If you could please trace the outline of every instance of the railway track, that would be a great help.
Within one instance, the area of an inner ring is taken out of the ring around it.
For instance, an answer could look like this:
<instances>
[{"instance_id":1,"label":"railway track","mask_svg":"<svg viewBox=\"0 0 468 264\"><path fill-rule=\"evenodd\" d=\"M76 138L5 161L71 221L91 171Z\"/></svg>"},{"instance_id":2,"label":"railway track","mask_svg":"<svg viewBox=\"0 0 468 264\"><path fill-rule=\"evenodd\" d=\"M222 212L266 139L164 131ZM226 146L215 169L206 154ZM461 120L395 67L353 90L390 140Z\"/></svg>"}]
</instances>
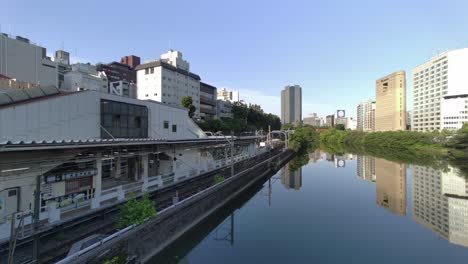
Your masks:
<instances>
[{"instance_id":1,"label":"railway track","mask_svg":"<svg viewBox=\"0 0 468 264\"><path fill-rule=\"evenodd\" d=\"M106 234L111 233L116 230L114 224L119 215L119 209L117 205L114 205L94 213L43 231L39 235L39 263L48 263L56 261L66 256L69 250L74 243L92 234ZM159 211L172 205L174 196L178 194L179 201L185 199L209 187L213 184L213 175L220 174L227 178L230 177L230 166L225 166L215 171L209 172L186 180L163 189L158 190L150 193L150 198L156 202L157 210ZM34 238L30 237L18 242L15 257L15 263L26 263L33 260L32 257ZM261 161L282 151L278 149L275 149L270 152L264 153L254 158L238 162L234 166L235 174L255 165ZM0 264L6 263L8 252L8 242L0 246Z\"/></svg>"}]
</instances>

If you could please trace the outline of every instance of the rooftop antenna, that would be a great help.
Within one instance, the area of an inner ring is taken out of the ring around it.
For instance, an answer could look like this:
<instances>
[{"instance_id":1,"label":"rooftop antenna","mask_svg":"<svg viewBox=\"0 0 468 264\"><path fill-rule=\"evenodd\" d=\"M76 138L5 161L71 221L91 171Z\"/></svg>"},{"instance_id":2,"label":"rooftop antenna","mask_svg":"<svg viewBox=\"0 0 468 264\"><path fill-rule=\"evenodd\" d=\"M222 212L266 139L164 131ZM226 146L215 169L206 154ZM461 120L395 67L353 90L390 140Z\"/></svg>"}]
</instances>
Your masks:
<instances>
[{"instance_id":1,"label":"rooftop antenna","mask_svg":"<svg viewBox=\"0 0 468 264\"><path fill-rule=\"evenodd\" d=\"M62 40L61 45L61 50L64 51L64 42Z\"/></svg>"},{"instance_id":2,"label":"rooftop antenna","mask_svg":"<svg viewBox=\"0 0 468 264\"><path fill-rule=\"evenodd\" d=\"M75 55L76 63L79 63L79 60L77 54L77 48L75 48Z\"/></svg>"}]
</instances>

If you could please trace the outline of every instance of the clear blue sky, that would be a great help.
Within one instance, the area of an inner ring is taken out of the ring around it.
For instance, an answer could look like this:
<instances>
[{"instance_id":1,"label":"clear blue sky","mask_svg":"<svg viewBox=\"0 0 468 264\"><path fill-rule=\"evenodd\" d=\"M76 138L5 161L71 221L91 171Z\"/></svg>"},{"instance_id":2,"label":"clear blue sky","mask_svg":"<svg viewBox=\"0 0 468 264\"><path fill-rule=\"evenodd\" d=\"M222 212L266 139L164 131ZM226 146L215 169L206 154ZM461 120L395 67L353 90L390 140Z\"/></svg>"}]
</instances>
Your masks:
<instances>
[{"instance_id":1,"label":"clear blue sky","mask_svg":"<svg viewBox=\"0 0 468 264\"><path fill-rule=\"evenodd\" d=\"M321 115L330 114L337 109L346 109L349 116L355 116L356 103L375 97L374 85L377 78L401 69L408 72L415 66L444 50L468 47L468 1L404 1L400 0L386 1L332 1L243 1L74 1L0 0L2 11L0 22L2 31L24 36L44 46L50 54L64 43L64 47L83 62L111 62L125 55L134 54L145 60L154 59L171 47L182 52L191 65L191 70L201 76L203 80L219 87L225 87L241 90L241 99L260 104L266 111L280 114L280 90L287 84L300 84L303 88L303 116L315 111ZM408 96L411 89L408 77Z\"/></svg>"}]
</instances>

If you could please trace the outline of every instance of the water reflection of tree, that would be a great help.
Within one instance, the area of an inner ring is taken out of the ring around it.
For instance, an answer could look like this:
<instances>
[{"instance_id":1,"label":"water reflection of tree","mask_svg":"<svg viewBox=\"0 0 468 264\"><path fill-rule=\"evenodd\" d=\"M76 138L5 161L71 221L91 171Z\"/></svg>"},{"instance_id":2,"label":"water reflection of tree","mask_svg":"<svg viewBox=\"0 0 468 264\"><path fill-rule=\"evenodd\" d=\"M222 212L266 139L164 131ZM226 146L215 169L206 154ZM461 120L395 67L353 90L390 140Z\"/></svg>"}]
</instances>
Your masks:
<instances>
[{"instance_id":1,"label":"water reflection of tree","mask_svg":"<svg viewBox=\"0 0 468 264\"><path fill-rule=\"evenodd\" d=\"M289 162L289 170L292 171L296 171L309 162L309 158L308 151L304 150L304 151L297 152L296 156L291 160Z\"/></svg>"},{"instance_id":2,"label":"water reflection of tree","mask_svg":"<svg viewBox=\"0 0 468 264\"><path fill-rule=\"evenodd\" d=\"M353 153L351 154L371 156L384 159L395 162L400 163L416 165L427 166L437 170L448 171L448 165L454 165L463 171L464 175L468 175L468 165L465 170L442 156L432 153L419 152L400 150L402 149L391 149L387 148L385 149L376 147L370 148L362 146L357 146L342 144L321 144L321 148L329 153L336 154Z\"/></svg>"}]
</instances>

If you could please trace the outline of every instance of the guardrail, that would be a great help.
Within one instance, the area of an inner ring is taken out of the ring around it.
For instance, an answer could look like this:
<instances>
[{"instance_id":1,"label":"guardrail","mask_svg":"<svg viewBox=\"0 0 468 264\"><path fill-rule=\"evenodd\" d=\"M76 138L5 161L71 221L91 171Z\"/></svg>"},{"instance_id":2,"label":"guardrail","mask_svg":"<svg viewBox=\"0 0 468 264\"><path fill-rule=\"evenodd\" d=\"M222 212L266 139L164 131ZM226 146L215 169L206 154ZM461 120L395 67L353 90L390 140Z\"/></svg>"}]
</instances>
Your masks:
<instances>
[{"instance_id":1,"label":"guardrail","mask_svg":"<svg viewBox=\"0 0 468 264\"><path fill-rule=\"evenodd\" d=\"M82 255L96 248L113 239L120 236L121 235L136 227L138 225L133 224L101 240L69 256L55 263L58 264L62 264L69 263L72 261L76 260Z\"/></svg>"},{"instance_id":2,"label":"guardrail","mask_svg":"<svg viewBox=\"0 0 468 264\"><path fill-rule=\"evenodd\" d=\"M176 206L180 206L190 202L194 199L207 193L218 187L219 185L227 183L242 175L244 175L254 170L265 163L277 157L271 157L257 164L238 173L232 177L227 178L223 181L213 185L183 200L173 204L169 207L165 208L158 213L160 215L176 207ZM112 234L89 246L55 263L58 264L66 264L76 260L81 256L94 249L101 246L106 243L120 236L125 234L134 229L140 225L133 224L129 226ZM144 223L150 220L150 218L146 218L143 223Z\"/></svg>"}]
</instances>

